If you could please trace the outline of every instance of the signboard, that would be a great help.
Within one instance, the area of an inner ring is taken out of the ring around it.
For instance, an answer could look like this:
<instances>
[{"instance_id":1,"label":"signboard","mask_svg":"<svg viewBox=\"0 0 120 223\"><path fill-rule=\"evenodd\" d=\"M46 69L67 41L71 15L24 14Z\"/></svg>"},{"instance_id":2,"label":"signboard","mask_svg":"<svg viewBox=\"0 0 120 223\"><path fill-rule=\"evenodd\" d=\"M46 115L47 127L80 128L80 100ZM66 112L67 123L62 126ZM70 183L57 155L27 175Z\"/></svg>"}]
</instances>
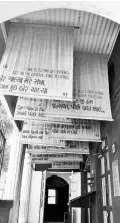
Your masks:
<instances>
[{"instance_id":1,"label":"signboard","mask_svg":"<svg viewBox=\"0 0 120 223\"><path fill-rule=\"evenodd\" d=\"M41 154L52 154L56 153L54 154L61 153L68 153L85 154L89 154L89 146L88 142L84 142L70 141L65 141L65 147L55 147L51 146L53 147L47 146L48 147L44 146L36 145L29 144L28 147L27 151L32 154L36 154L34 153Z\"/></svg>"},{"instance_id":2,"label":"signboard","mask_svg":"<svg viewBox=\"0 0 120 223\"><path fill-rule=\"evenodd\" d=\"M50 99L62 100L71 101L73 93L73 53L74 37L73 28L69 27L37 27L12 24L9 32L7 42L6 49L1 62L0 73L0 93L10 95L36 97Z\"/></svg>"},{"instance_id":3,"label":"signboard","mask_svg":"<svg viewBox=\"0 0 120 223\"><path fill-rule=\"evenodd\" d=\"M32 154L31 157L31 161L35 163L51 163L55 162L68 161L72 161L83 162L83 158L81 154Z\"/></svg>"},{"instance_id":4,"label":"signboard","mask_svg":"<svg viewBox=\"0 0 120 223\"><path fill-rule=\"evenodd\" d=\"M51 127L51 124L44 123L30 122L24 122L22 132L21 131L20 143L25 144L37 144L47 146L53 146L62 147L60 146L64 147L65 145L65 141L56 139L51 139L49 136L49 132L50 132L49 128Z\"/></svg>"},{"instance_id":5,"label":"signboard","mask_svg":"<svg viewBox=\"0 0 120 223\"><path fill-rule=\"evenodd\" d=\"M88 120L80 120L75 124L67 124L69 125L63 124L51 124L50 137L52 138L65 140L76 141L92 141L99 142L100 140L100 123L98 121Z\"/></svg>"},{"instance_id":6,"label":"signboard","mask_svg":"<svg viewBox=\"0 0 120 223\"><path fill-rule=\"evenodd\" d=\"M114 197L120 196L120 184L119 173L118 160L116 160L112 162L112 171L113 179L113 183Z\"/></svg>"},{"instance_id":7,"label":"signboard","mask_svg":"<svg viewBox=\"0 0 120 223\"><path fill-rule=\"evenodd\" d=\"M42 122L42 121L45 122L50 123L54 122L59 123L71 123L71 119L66 117L59 117L47 116L43 113L45 113L46 106L46 102L47 104L48 100L35 98L23 97L18 97L18 98L15 110L14 119L17 120L36 120Z\"/></svg>"},{"instance_id":8,"label":"signboard","mask_svg":"<svg viewBox=\"0 0 120 223\"><path fill-rule=\"evenodd\" d=\"M53 146L62 147L60 146L65 146L65 142L62 140L77 141L92 141L99 142L100 140L100 123L96 121L86 120L77 120L77 123L75 124L58 124L34 122L24 122L23 127L21 134L20 142L23 144L35 144Z\"/></svg>"},{"instance_id":9,"label":"signboard","mask_svg":"<svg viewBox=\"0 0 120 223\"><path fill-rule=\"evenodd\" d=\"M20 120L31 119L38 119L42 116L64 117L83 119L102 120L106 120L111 121L112 119L110 103L109 94L108 73L107 62L107 58L105 55L84 53L78 52L74 52L74 60L73 93L74 100L72 102L56 100L37 99L35 98L19 97L17 103L14 118Z\"/></svg>"},{"instance_id":10,"label":"signboard","mask_svg":"<svg viewBox=\"0 0 120 223\"><path fill-rule=\"evenodd\" d=\"M59 163L55 162L57 163L52 163L52 169L80 169L80 163L78 162L57 162Z\"/></svg>"}]
</instances>

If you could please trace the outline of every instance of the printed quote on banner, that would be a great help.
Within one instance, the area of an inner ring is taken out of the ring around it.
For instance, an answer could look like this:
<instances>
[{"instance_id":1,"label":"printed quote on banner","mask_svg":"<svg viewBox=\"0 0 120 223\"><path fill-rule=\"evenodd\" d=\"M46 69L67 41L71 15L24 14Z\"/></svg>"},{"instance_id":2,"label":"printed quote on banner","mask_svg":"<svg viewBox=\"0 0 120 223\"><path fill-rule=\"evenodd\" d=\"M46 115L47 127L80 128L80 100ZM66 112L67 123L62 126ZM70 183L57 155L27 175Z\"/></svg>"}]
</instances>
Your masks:
<instances>
[{"instance_id":1,"label":"printed quote on banner","mask_svg":"<svg viewBox=\"0 0 120 223\"><path fill-rule=\"evenodd\" d=\"M25 26L12 24L9 31L6 49L1 62L0 71L0 91L2 94L13 95L22 96L20 95L34 97L63 100L72 100L73 88L73 43L74 45L73 36L73 28L51 27L39 27Z\"/></svg>"},{"instance_id":2,"label":"printed quote on banner","mask_svg":"<svg viewBox=\"0 0 120 223\"><path fill-rule=\"evenodd\" d=\"M74 98L73 102L64 101L56 100L49 100L33 98L25 97L19 97L16 106L14 118L18 120L27 120L31 119L36 120L46 120L50 121L54 121L55 117L59 117L60 121L68 122L68 118L88 119L101 120L112 120L111 110L110 103L109 94L108 77L107 64L107 60L105 55L96 55L98 54L93 55L86 53L74 52L74 74L73 79L74 85L73 94ZM62 116L63 120L60 119Z\"/></svg>"},{"instance_id":3,"label":"printed quote on banner","mask_svg":"<svg viewBox=\"0 0 120 223\"><path fill-rule=\"evenodd\" d=\"M67 161L65 160L70 161L83 162L83 156L80 154L32 154L31 157L32 162L39 163L49 163L58 162Z\"/></svg>"},{"instance_id":4,"label":"printed quote on banner","mask_svg":"<svg viewBox=\"0 0 120 223\"><path fill-rule=\"evenodd\" d=\"M100 136L100 126L99 122L90 120L79 120L79 123L77 124L52 124L42 123L28 122L24 122L24 123L21 135L21 140L20 138L21 143L30 144L37 144L46 145L46 144L50 146L51 145L56 145L65 146L65 141L63 140L82 141L92 141L99 142L101 137Z\"/></svg>"},{"instance_id":5,"label":"printed quote on banner","mask_svg":"<svg viewBox=\"0 0 120 223\"><path fill-rule=\"evenodd\" d=\"M55 147L35 145L29 144L28 147L27 151L32 154L36 153L39 154L46 154L67 153L85 154L89 154L89 143L87 142L71 141L65 141L65 147Z\"/></svg>"}]
</instances>

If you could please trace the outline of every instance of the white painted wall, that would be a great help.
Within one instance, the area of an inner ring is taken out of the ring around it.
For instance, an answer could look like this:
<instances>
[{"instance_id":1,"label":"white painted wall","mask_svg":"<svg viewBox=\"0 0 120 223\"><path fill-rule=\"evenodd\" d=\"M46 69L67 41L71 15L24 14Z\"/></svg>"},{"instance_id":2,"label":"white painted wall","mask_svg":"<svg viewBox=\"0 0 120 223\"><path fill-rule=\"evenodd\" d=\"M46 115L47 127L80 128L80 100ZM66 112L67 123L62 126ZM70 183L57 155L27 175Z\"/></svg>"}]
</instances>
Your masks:
<instances>
[{"instance_id":1,"label":"white painted wall","mask_svg":"<svg viewBox=\"0 0 120 223\"><path fill-rule=\"evenodd\" d=\"M29 210L28 219L28 223L38 223L39 221L39 215L40 201L41 185L42 172L40 171L34 171L33 169L32 174L31 190L30 197Z\"/></svg>"},{"instance_id":2,"label":"white painted wall","mask_svg":"<svg viewBox=\"0 0 120 223\"><path fill-rule=\"evenodd\" d=\"M77 173L73 173L71 177L71 199L73 199L79 196L81 196L81 173L79 172L75 172ZM72 223L80 223L81 221L81 208L72 208Z\"/></svg>"},{"instance_id":3,"label":"white painted wall","mask_svg":"<svg viewBox=\"0 0 120 223\"><path fill-rule=\"evenodd\" d=\"M71 199L73 199L79 196L81 196L81 173L80 172L76 172L72 174L71 177Z\"/></svg>"}]
</instances>

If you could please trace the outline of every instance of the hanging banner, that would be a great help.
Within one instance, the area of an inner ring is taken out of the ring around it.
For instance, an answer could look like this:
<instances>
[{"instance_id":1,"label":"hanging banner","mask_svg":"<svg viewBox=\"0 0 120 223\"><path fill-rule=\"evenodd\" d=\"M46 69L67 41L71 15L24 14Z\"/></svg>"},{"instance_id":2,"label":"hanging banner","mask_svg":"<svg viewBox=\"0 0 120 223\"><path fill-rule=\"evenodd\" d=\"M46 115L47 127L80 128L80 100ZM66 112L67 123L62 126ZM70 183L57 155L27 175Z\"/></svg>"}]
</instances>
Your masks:
<instances>
[{"instance_id":1,"label":"hanging banner","mask_svg":"<svg viewBox=\"0 0 120 223\"><path fill-rule=\"evenodd\" d=\"M112 117L111 110L109 94L108 72L108 57L107 55L95 54L76 52L74 55L74 84L73 97L76 99L75 102L80 104L80 112L82 117L85 117L98 120L105 120L112 121Z\"/></svg>"},{"instance_id":2,"label":"hanging banner","mask_svg":"<svg viewBox=\"0 0 120 223\"><path fill-rule=\"evenodd\" d=\"M51 169L80 169L80 163L78 162L60 162L56 163L57 162L53 163L52 164L52 168L48 168Z\"/></svg>"},{"instance_id":3,"label":"hanging banner","mask_svg":"<svg viewBox=\"0 0 120 223\"><path fill-rule=\"evenodd\" d=\"M50 137L52 138L65 140L76 141L90 141L99 142L101 137L100 136L100 123L98 121L88 120L78 120L76 124L67 124L69 125L63 124L51 124Z\"/></svg>"},{"instance_id":4,"label":"hanging banner","mask_svg":"<svg viewBox=\"0 0 120 223\"><path fill-rule=\"evenodd\" d=\"M19 97L17 103L14 118L20 120L31 119L38 119L42 116L64 117L83 119L102 120L106 120L111 121L112 119L110 103L109 95L108 72L107 63L107 59L105 55L75 52L74 55L74 78L73 76L74 84L73 95L74 99L73 102L64 101L56 100L49 100L23 97Z\"/></svg>"},{"instance_id":5,"label":"hanging banner","mask_svg":"<svg viewBox=\"0 0 120 223\"><path fill-rule=\"evenodd\" d=\"M29 144L27 149L28 153L35 154L35 153L40 154L47 154L66 153L70 153L85 154L89 154L89 146L88 142L84 142L70 141L65 141L65 147L52 147L54 146L50 147L49 145L49 147L37 145L33 145Z\"/></svg>"},{"instance_id":6,"label":"hanging banner","mask_svg":"<svg viewBox=\"0 0 120 223\"><path fill-rule=\"evenodd\" d=\"M53 146L59 147L65 146L65 142L62 140L79 141L93 141L97 142L101 141L100 138L100 124L98 121L88 120L76 120L76 124L56 124L50 123L30 122L24 122L23 127L21 134L21 137L20 142L24 144L35 144Z\"/></svg>"},{"instance_id":7,"label":"hanging banner","mask_svg":"<svg viewBox=\"0 0 120 223\"><path fill-rule=\"evenodd\" d=\"M74 29L69 27L42 27L28 26L12 24L9 31L7 43L5 52L2 59L0 69L0 92L3 94L21 96L21 95L35 97L51 99L71 101L73 94L73 61Z\"/></svg>"},{"instance_id":8,"label":"hanging banner","mask_svg":"<svg viewBox=\"0 0 120 223\"><path fill-rule=\"evenodd\" d=\"M64 147L65 145L65 141L56 139L52 139L49 137L50 131L49 129L51 128L51 124L44 123L30 122L24 122L23 127L21 134L20 141L21 144L37 144L47 146L51 146Z\"/></svg>"},{"instance_id":9,"label":"hanging banner","mask_svg":"<svg viewBox=\"0 0 120 223\"><path fill-rule=\"evenodd\" d=\"M41 122L54 123L71 123L71 119L66 117L67 118L61 117L56 117L48 116L44 115L46 104L45 106L45 102L47 102L47 100L34 98L24 97L19 97L17 101L14 117L15 120L36 120Z\"/></svg>"},{"instance_id":10,"label":"hanging banner","mask_svg":"<svg viewBox=\"0 0 120 223\"><path fill-rule=\"evenodd\" d=\"M31 159L32 162L39 163L51 163L55 162L68 161L72 161L83 162L83 158L81 154L32 154Z\"/></svg>"}]
</instances>

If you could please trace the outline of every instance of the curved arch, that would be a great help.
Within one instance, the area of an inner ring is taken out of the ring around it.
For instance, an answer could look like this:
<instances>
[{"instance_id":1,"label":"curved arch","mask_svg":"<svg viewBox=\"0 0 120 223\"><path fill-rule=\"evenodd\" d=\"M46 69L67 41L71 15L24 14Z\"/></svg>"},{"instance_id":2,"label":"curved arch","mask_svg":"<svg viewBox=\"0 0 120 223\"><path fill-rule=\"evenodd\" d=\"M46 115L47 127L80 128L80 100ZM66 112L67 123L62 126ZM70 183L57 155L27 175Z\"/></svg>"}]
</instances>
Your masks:
<instances>
[{"instance_id":1,"label":"curved arch","mask_svg":"<svg viewBox=\"0 0 120 223\"><path fill-rule=\"evenodd\" d=\"M47 183L47 182L51 181L56 178L57 180L58 178L61 182L65 182L63 183L68 186L69 185L67 181L61 177L60 177L56 175L53 175L49 177L46 179L46 185Z\"/></svg>"},{"instance_id":2,"label":"curved arch","mask_svg":"<svg viewBox=\"0 0 120 223\"><path fill-rule=\"evenodd\" d=\"M74 1L75 2L67 1L61 2L57 1L52 2L52 1L47 2L43 1L44 2L38 1L39 2L28 1L23 2L25 1L18 2L20 1L14 2L16 1L10 2L6 2L2 1L1 3L0 1L0 23L1 23L15 17L31 12L41 10L56 8L62 8L78 10L90 12L107 18L116 22L120 24L120 13L119 15L120 2L115 2L117 3L111 2L102 2L92 2Z\"/></svg>"}]
</instances>

